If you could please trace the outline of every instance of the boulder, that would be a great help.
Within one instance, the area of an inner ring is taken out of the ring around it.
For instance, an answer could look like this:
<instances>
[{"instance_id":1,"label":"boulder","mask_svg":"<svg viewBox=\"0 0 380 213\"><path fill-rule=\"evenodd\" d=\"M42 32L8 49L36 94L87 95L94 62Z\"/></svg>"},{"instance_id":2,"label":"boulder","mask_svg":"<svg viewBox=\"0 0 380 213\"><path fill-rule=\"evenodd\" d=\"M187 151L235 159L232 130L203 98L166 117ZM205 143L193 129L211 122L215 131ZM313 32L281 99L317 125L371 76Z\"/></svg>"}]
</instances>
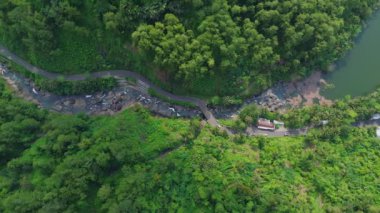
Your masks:
<instances>
[{"instance_id":1,"label":"boulder","mask_svg":"<svg viewBox=\"0 0 380 213\"><path fill-rule=\"evenodd\" d=\"M86 101L80 98L76 98L78 99L75 99L73 107L77 108L81 108L81 109L86 107Z\"/></svg>"},{"instance_id":2,"label":"boulder","mask_svg":"<svg viewBox=\"0 0 380 213\"><path fill-rule=\"evenodd\" d=\"M71 99L68 99L64 101L63 100L63 105L66 106L70 106L74 104L75 104L75 99L69 98Z\"/></svg>"}]
</instances>

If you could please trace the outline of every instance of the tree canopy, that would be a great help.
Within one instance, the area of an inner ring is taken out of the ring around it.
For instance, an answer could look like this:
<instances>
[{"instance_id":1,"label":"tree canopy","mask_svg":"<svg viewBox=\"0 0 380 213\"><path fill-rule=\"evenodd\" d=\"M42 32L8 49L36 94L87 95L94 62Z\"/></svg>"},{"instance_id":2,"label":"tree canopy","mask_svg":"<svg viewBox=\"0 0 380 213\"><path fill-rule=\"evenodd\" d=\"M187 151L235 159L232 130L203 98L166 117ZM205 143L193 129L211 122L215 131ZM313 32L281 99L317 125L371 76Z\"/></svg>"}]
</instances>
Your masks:
<instances>
[{"instance_id":1,"label":"tree canopy","mask_svg":"<svg viewBox=\"0 0 380 213\"><path fill-rule=\"evenodd\" d=\"M305 136L280 138L229 136L197 120L168 119L156 117L141 107L136 106L114 116L60 115L41 109L14 96L0 78L0 212L253 212L380 212L380 154L379 139L375 138L375 129L353 127L354 122L368 119L380 110L380 90L362 98L340 100L330 107L317 106L293 110L282 115L254 106L249 106L242 110L236 121L231 122L231 128L238 132L255 123L259 117L281 118L291 127L298 128L310 125L316 127ZM144 74L153 80L161 80L162 86L180 92L195 93L199 95L233 95L258 91L281 79L306 75L316 68L324 68L350 48L353 38L360 31L362 23L378 5L378 0L311 0L307 1L287 0L181 0L119 0L65 0L57 1L35 0L0 0L0 42L35 64L47 70L63 73L88 72L103 69L129 68ZM91 91L96 84L108 89L116 83L112 79L72 84L65 81L39 82L48 89L67 94ZM329 119L328 125L320 126L320 120ZM237 101L228 97L227 102Z\"/></svg>"},{"instance_id":2,"label":"tree canopy","mask_svg":"<svg viewBox=\"0 0 380 213\"><path fill-rule=\"evenodd\" d=\"M378 188L378 178L380 174L380 154L379 139L375 138L374 129L351 127L351 123L358 119L366 119L374 110L379 109L380 92L358 99L348 99L328 108L304 109L300 119L304 124L328 117L331 122L327 126L313 130L306 137L290 137L276 138L236 136L230 137L195 120L156 118L143 108L135 107L114 116L59 115L42 110L13 96L0 80L0 212L141 212L150 211L169 212L173 211L192 212L312 212L316 211L337 212L378 212L380 208L380 196ZM240 118L250 123L261 113L259 108L251 106L241 112ZM299 112L290 112L290 117Z\"/></svg>"},{"instance_id":3,"label":"tree canopy","mask_svg":"<svg viewBox=\"0 0 380 213\"><path fill-rule=\"evenodd\" d=\"M354 37L360 32L362 23L378 5L378 0L324 0L296 1L292 0L280 1L275 0L261 1L217 0L213 1L197 0L173 1L174 0L144 1L127 0L117 1L74 1L70 0L58 1L5 0L0 3L0 35L1 41L24 57L48 70L65 73L86 72L104 69L118 68L128 68L144 74L154 80L159 80L169 88L178 88L174 91L212 96L219 95L251 94L269 86L276 81L309 74L313 69L323 69L340 57L350 48Z\"/></svg>"}]
</instances>

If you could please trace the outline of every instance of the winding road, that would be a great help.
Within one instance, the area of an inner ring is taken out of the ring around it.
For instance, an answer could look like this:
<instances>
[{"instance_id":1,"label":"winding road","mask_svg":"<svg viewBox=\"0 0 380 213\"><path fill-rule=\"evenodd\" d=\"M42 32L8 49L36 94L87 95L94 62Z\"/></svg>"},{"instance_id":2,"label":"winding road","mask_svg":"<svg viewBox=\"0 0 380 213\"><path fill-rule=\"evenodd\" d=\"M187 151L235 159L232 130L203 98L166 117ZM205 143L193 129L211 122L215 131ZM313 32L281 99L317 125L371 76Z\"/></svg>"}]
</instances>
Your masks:
<instances>
[{"instance_id":1,"label":"winding road","mask_svg":"<svg viewBox=\"0 0 380 213\"><path fill-rule=\"evenodd\" d=\"M175 95L164 90L155 85L143 76L135 72L124 70L111 70L82 74L64 75L50 72L34 66L16 55L0 44L0 55L1 55L26 69L31 72L52 80L60 78L70 81L79 81L94 78L113 77L117 79L125 79L126 77L136 79L139 85L140 85L147 89L153 89L158 94L171 100L190 103L196 106L200 109L210 126L218 128L224 131L229 135L233 135L233 132L221 125L219 123L211 111L209 110L205 101L198 98L192 97ZM308 128L292 130L268 132L269 131L263 131L253 128L248 134L252 136L265 135L272 137L282 137L287 135L291 136L306 135L308 131ZM380 126L380 120L371 120L369 121L359 122L352 125L359 127L372 126Z\"/></svg>"},{"instance_id":2,"label":"winding road","mask_svg":"<svg viewBox=\"0 0 380 213\"><path fill-rule=\"evenodd\" d=\"M155 91L160 95L174 101L188 102L196 106L201 110L207 121L211 126L219 128L225 131L230 135L233 134L228 129L220 125L215 117L212 112L208 109L207 104L205 101L198 98L182 96L175 95L164 90L155 85L143 76L137 73L131 71L123 70L112 70L102 71L84 74L64 75L56 73L49 72L33 65L11 52L11 51L2 45L0 45L0 54L8 59L21 66L27 70L31 72L52 80L60 78L70 81L79 81L91 78L95 78L112 77L121 79L125 79L126 77L136 79L140 85L142 84Z\"/></svg>"}]
</instances>

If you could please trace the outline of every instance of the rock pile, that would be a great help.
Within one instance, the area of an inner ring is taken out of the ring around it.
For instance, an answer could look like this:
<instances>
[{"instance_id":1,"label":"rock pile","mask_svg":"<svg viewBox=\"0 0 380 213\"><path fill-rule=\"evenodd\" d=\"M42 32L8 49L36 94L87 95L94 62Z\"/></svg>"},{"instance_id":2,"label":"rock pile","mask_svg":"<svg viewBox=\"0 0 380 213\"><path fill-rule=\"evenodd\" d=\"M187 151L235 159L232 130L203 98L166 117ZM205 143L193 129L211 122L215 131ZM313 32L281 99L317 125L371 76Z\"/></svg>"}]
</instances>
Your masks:
<instances>
[{"instance_id":1,"label":"rock pile","mask_svg":"<svg viewBox=\"0 0 380 213\"><path fill-rule=\"evenodd\" d=\"M59 112L67 112L71 113L86 112L89 114L113 114L122 110L123 109L136 104L140 104L145 107L148 108L153 112L159 115L167 117L194 117L202 115L199 110L178 106L173 106L169 103L163 102L156 98L142 93L135 89L129 87L122 90L114 90L107 93L98 93L93 95L77 96L63 97L54 102L52 109Z\"/></svg>"},{"instance_id":2,"label":"rock pile","mask_svg":"<svg viewBox=\"0 0 380 213\"><path fill-rule=\"evenodd\" d=\"M289 106L287 102L286 99L282 99L277 95L274 93L272 89L269 89L254 100L253 102L262 107L264 107L273 112L276 111L283 109Z\"/></svg>"}]
</instances>

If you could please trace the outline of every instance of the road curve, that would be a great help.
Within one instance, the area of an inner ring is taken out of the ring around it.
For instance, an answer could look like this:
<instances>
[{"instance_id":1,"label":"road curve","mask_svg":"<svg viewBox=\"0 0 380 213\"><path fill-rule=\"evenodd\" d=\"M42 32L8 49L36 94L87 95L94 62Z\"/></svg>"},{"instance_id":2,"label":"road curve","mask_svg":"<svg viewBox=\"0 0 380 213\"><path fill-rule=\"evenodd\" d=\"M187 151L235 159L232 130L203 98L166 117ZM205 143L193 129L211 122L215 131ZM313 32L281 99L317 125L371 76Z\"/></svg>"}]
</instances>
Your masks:
<instances>
[{"instance_id":1,"label":"road curve","mask_svg":"<svg viewBox=\"0 0 380 213\"><path fill-rule=\"evenodd\" d=\"M142 82L150 88L154 90L159 94L169 99L174 101L178 101L190 103L196 106L201 110L208 122L211 126L220 128L224 130L229 134L232 134L229 130L221 126L216 119L210 110L209 110L205 101L198 98L193 97L181 96L175 95L166 91L155 85L143 76L137 73L131 71L123 70L109 70L90 73L82 74L64 75L56 73L49 72L33 65L18 56L2 45L0 45L0 54L8 59L21 66L27 70L31 72L52 80L60 78L70 81L79 81L91 78L113 77L122 79L127 77L135 79Z\"/></svg>"},{"instance_id":2,"label":"road curve","mask_svg":"<svg viewBox=\"0 0 380 213\"><path fill-rule=\"evenodd\" d=\"M9 50L7 48L0 44L0 54L10 60L19 65L23 67L27 70L31 72L52 80L59 78L63 78L69 81L79 81L91 78L113 77L118 78L127 78L125 77L133 78L137 80L139 84L143 84L146 87L155 90L158 94L163 96L171 100L191 103L199 108L202 112L207 121L211 126L216 127L220 129L225 131L229 136L234 134L228 129L220 125L219 123L211 111L208 109L207 104L204 100L198 98L192 97L175 95L166 91L155 85L143 76L137 73L131 71L125 70L109 70L90 73L84 74L64 75L56 73L49 72L33 65L21 58L16 55ZM252 132L252 135L267 135L273 137L281 137L285 135L285 133L293 136L300 135L306 135L308 131L308 128L303 129L289 130L285 132L262 132L260 131ZM380 127L380 120L370 120L369 121L357 122L352 125L358 127L362 127L375 126Z\"/></svg>"},{"instance_id":3,"label":"road curve","mask_svg":"<svg viewBox=\"0 0 380 213\"><path fill-rule=\"evenodd\" d=\"M127 77L135 79L144 84L149 88L153 89L156 93L169 99L174 101L178 101L190 103L198 107L201 111L209 124L214 127L218 128L225 131L229 136L234 134L228 129L220 125L219 123L211 111L209 110L205 101L198 98L185 96L181 96L170 93L166 91L155 85L143 76L137 73L131 71L123 70L111 70L82 74L64 75L56 73L49 72L38 67L34 66L23 59L19 57L13 53L7 48L0 44L0 54L8 59L21 66L27 70L31 72L52 80L59 78L62 78L69 81L79 81L91 78L114 77L123 79ZM359 122L352 125L357 127L380 126L380 120L371 120L369 121ZM266 132L256 131L255 135L267 135L273 137L277 137L284 136L285 132ZM295 136L296 135L304 135L308 133L308 128L303 129L299 129L286 131L287 134Z\"/></svg>"}]
</instances>

